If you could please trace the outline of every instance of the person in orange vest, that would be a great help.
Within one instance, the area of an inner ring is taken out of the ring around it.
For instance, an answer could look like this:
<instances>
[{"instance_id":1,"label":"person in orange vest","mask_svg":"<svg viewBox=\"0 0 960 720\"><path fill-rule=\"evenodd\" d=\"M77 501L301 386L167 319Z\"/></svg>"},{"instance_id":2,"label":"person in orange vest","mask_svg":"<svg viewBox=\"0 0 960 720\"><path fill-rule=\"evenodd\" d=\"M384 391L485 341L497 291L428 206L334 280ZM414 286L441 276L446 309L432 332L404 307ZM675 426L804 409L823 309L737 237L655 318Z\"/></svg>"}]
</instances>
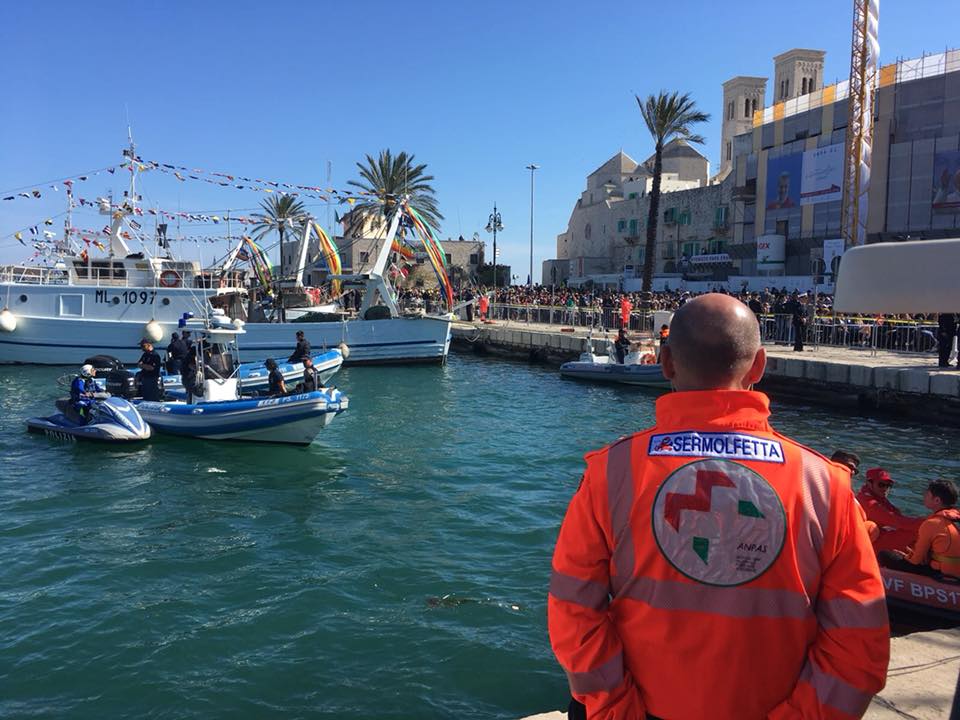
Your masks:
<instances>
[{"instance_id":1,"label":"person in orange vest","mask_svg":"<svg viewBox=\"0 0 960 720\"><path fill-rule=\"evenodd\" d=\"M950 480L935 480L929 484L923 500L925 507L933 513L921 522L913 548L907 551L885 551L879 555L881 564L887 567L925 575L943 574L960 579L960 511L955 507L958 497L957 487Z\"/></svg>"},{"instance_id":2,"label":"person in orange vest","mask_svg":"<svg viewBox=\"0 0 960 720\"><path fill-rule=\"evenodd\" d=\"M893 479L885 469L877 467L866 471L866 481L857 494L857 499L866 512L867 519L875 523L880 529L880 536L873 545L878 552L888 550L903 550L912 545L923 518L905 516L886 496L894 483Z\"/></svg>"},{"instance_id":3,"label":"person in orange vest","mask_svg":"<svg viewBox=\"0 0 960 720\"><path fill-rule=\"evenodd\" d=\"M889 657L889 628L881 574L850 487L848 470L771 429L768 397L751 389L763 376L765 356L755 318L746 306L728 295L708 294L687 302L672 318L670 341L662 356L663 373L676 391L656 400L656 425L586 455L586 470L563 520L553 558L548 601L548 627L552 649L567 675L574 700L586 705L581 717L609 720L655 718L674 720L783 720L801 718L837 720L860 717L884 683Z\"/></svg>"},{"instance_id":4,"label":"person in orange vest","mask_svg":"<svg viewBox=\"0 0 960 720\"><path fill-rule=\"evenodd\" d=\"M478 301L479 307L479 311L480 319L485 320L489 305L489 300L486 294L481 294Z\"/></svg>"},{"instance_id":5,"label":"person in orange vest","mask_svg":"<svg viewBox=\"0 0 960 720\"><path fill-rule=\"evenodd\" d=\"M668 343L669 335L669 327L667 324L663 324L660 329L658 335L659 342L658 345L656 358L656 362L660 362L663 347Z\"/></svg>"},{"instance_id":6,"label":"person in orange vest","mask_svg":"<svg viewBox=\"0 0 960 720\"><path fill-rule=\"evenodd\" d=\"M621 326L624 330L629 328L630 315L632 310L632 304L627 296L622 296L620 303L620 312Z\"/></svg>"},{"instance_id":7,"label":"person in orange vest","mask_svg":"<svg viewBox=\"0 0 960 720\"><path fill-rule=\"evenodd\" d=\"M831 461L847 467L850 471L851 475L851 479L859 473L860 457L854 452L843 450L836 450L831 457ZM867 529L871 542L876 543L881 534L879 526L874 522L867 518L866 512L857 500L857 505L858 511Z\"/></svg>"}]
</instances>

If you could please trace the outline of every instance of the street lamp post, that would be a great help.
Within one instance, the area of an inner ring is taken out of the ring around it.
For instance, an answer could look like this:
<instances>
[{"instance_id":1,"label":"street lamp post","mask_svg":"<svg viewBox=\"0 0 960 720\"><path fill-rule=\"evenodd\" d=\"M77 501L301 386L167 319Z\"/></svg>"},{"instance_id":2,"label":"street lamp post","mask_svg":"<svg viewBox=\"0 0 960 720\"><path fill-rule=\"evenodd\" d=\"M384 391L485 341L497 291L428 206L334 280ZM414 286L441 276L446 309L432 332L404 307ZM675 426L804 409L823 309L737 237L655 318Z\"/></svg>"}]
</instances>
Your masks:
<instances>
[{"instance_id":1,"label":"street lamp post","mask_svg":"<svg viewBox=\"0 0 960 720\"><path fill-rule=\"evenodd\" d=\"M530 207L530 270L528 280L528 287L532 290L534 243L534 172L541 166L532 163L525 168L530 170L531 184Z\"/></svg>"},{"instance_id":2,"label":"street lamp post","mask_svg":"<svg viewBox=\"0 0 960 720\"><path fill-rule=\"evenodd\" d=\"M485 230L493 233L493 274L494 296L494 303L496 299L497 283L497 232L503 230L501 214L497 211L496 202L494 205L493 212L489 217Z\"/></svg>"}]
</instances>

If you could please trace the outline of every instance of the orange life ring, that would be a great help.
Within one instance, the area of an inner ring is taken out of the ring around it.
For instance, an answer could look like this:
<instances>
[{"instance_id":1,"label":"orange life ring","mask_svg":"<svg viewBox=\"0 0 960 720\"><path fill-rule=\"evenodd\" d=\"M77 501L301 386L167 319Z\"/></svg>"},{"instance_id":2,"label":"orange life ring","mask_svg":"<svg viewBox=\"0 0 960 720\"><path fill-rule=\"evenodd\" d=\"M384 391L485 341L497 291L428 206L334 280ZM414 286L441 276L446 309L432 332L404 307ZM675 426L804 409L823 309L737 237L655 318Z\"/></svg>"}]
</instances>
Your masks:
<instances>
[{"instance_id":1,"label":"orange life ring","mask_svg":"<svg viewBox=\"0 0 960 720\"><path fill-rule=\"evenodd\" d=\"M162 287L170 288L181 287L182 279L179 273L173 270L165 270L160 274L159 283Z\"/></svg>"}]
</instances>

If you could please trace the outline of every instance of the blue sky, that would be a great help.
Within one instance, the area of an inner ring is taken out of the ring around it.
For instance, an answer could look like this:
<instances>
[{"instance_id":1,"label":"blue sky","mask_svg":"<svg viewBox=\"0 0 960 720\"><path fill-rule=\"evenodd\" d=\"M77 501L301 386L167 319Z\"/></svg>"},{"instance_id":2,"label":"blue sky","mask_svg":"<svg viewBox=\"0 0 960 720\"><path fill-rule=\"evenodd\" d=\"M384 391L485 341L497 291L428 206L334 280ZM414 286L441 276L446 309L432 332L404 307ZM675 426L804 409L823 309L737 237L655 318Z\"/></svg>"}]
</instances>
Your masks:
<instances>
[{"instance_id":1,"label":"blue sky","mask_svg":"<svg viewBox=\"0 0 960 720\"><path fill-rule=\"evenodd\" d=\"M542 260L555 256L555 236L563 231L587 175L621 148L639 161L653 150L633 97L664 89L688 91L713 118L705 128L705 152L715 169L719 155L721 82L737 74L772 76L772 56L795 46L827 50L825 77L829 83L848 74L852 0L808 0L802 4L762 1L589 4L569 2L351 2L141 2L4 2L0 28L0 65L5 69L0 104L0 192L115 164L125 143L128 114L143 159L307 185L325 185L328 161L335 188L356 177L355 162L384 148L411 152L432 171L442 214L441 238L482 233L495 200L503 217L502 258L524 282L529 262L530 174L523 166L536 162L535 280ZM960 16L941 0L883 0L880 18L881 55L884 63L960 45ZM263 194L223 189L153 173L144 178L146 199L165 209L242 211L256 208ZM41 199L0 203L0 259L11 262L30 254L8 235L64 211L63 194L45 190ZM124 187L121 174L92 176L77 193L91 198ZM89 213L74 218L78 226L101 227L103 220ZM326 207L312 207L325 224Z\"/></svg>"}]
</instances>

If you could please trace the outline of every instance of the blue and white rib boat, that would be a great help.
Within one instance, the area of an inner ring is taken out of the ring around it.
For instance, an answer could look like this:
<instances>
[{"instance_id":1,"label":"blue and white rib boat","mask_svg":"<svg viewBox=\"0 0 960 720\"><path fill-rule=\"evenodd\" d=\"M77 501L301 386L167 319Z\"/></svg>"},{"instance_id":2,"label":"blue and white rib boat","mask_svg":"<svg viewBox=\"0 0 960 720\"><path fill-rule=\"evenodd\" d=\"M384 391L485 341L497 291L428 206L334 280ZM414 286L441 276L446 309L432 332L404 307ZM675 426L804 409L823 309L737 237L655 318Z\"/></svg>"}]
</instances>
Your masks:
<instances>
[{"instance_id":1,"label":"blue and white rib boat","mask_svg":"<svg viewBox=\"0 0 960 720\"><path fill-rule=\"evenodd\" d=\"M348 407L350 401L338 390L331 388L278 397L241 396L235 350L237 337L244 332L243 328L232 324L224 318L215 318L213 323L195 333L200 339L196 346L198 370L195 392L202 390L202 395L185 395L185 399L170 401L136 401L136 407L149 425L158 432L189 437L217 440L237 440L302 445L309 445L323 428Z\"/></svg>"}]
</instances>

